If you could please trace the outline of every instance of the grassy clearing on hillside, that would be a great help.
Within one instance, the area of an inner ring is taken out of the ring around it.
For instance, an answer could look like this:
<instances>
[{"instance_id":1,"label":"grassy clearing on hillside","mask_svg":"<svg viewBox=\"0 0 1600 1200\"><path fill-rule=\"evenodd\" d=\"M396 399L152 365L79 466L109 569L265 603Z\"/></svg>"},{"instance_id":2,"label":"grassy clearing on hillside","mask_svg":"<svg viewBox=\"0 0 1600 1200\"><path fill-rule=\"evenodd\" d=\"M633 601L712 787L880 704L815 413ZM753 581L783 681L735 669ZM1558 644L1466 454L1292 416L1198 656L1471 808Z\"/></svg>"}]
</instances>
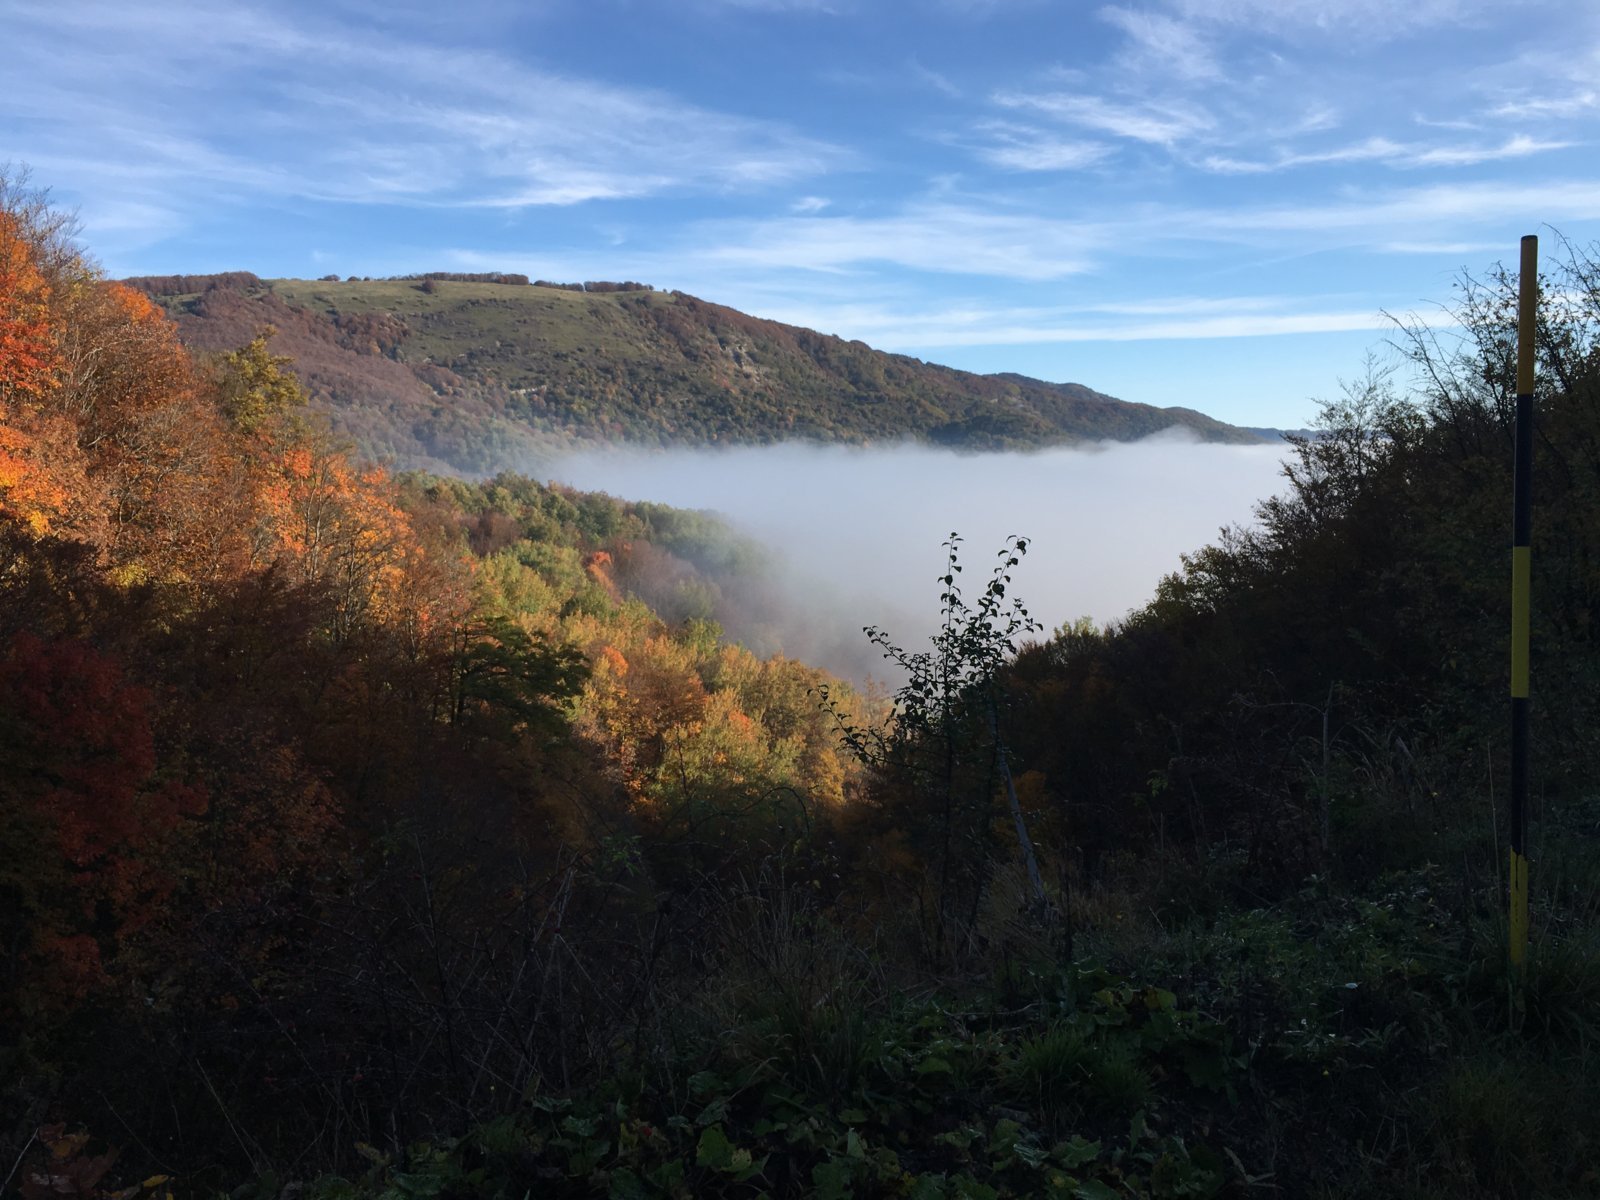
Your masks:
<instances>
[{"instance_id":1,"label":"grassy clearing on hillside","mask_svg":"<svg viewBox=\"0 0 1600 1200\"><path fill-rule=\"evenodd\" d=\"M625 305L668 305L674 302L672 294L646 291L589 293L546 287L441 281L428 293L415 281L361 281L351 282L271 280L271 289L286 301L333 317L354 313L393 313L413 329L402 352L409 361L426 359L447 366L472 364L477 370L492 370L510 387L536 386L540 381L538 355L548 353L587 353L621 362L642 362L652 351L637 325L621 313Z\"/></svg>"}]
</instances>

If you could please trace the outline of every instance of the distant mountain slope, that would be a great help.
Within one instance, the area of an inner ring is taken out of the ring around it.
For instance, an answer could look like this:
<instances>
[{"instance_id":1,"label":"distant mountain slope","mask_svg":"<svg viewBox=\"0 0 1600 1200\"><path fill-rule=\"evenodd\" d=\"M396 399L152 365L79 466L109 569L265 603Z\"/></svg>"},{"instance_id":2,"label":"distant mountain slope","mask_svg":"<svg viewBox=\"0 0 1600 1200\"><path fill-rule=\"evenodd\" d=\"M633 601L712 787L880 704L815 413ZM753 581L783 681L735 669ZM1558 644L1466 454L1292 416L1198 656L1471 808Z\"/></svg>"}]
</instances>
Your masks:
<instances>
[{"instance_id":1,"label":"distant mountain slope","mask_svg":"<svg viewBox=\"0 0 1600 1200\"><path fill-rule=\"evenodd\" d=\"M1281 429L1273 427L1244 427L1249 432L1259 436L1261 440L1271 442L1279 442L1286 441L1291 438L1314 439L1321 435L1318 430L1308 428L1286 429Z\"/></svg>"},{"instance_id":2,"label":"distant mountain slope","mask_svg":"<svg viewBox=\"0 0 1600 1200\"><path fill-rule=\"evenodd\" d=\"M454 280L263 281L243 271L217 276L170 276L129 280L167 306L192 349L212 351L237 347L267 324L277 329L273 350L292 357L303 382L337 427L368 451L405 465L482 472L520 464L576 441L623 441L642 444L762 443L793 439L853 443L909 439L973 449L1026 449L1085 440L1133 440L1178 424L1207 441L1254 442L1257 436L1189 410L1123 402L1078 384L1051 384L1017 375L976 375L749 315L681 293L602 284L597 290Z\"/></svg>"}]
</instances>

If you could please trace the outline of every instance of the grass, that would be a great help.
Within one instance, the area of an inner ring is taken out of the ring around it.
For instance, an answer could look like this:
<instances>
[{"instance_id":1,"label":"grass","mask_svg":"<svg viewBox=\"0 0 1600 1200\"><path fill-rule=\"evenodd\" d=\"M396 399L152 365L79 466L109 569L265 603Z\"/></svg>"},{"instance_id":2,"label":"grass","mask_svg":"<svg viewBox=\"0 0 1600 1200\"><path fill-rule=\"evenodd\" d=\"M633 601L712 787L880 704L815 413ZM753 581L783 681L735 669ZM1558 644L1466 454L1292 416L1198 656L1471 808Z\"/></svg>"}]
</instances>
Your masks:
<instances>
[{"instance_id":1,"label":"grass","mask_svg":"<svg viewBox=\"0 0 1600 1200\"><path fill-rule=\"evenodd\" d=\"M1153 1097L1153 1080L1149 1069L1141 1062L1137 1048L1127 1041L1093 1040L1083 1028L1065 1024L1022 1043L1012 1072L1019 1099L1027 1103L1060 1132L1068 1132L1073 1119L1087 1114L1128 1117L1146 1106Z\"/></svg>"},{"instance_id":2,"label":"grass","mask_svg":"<svg viewBox=\"0 0 1600 1200\"><path fill-rule=\"evenodd\" d=\"M537 386L543 374L541 355L586 353L621 363L642 363L659 351L624 310L626 305L670 305L676 300L669 292L586 293L528 286L444 281L430 295L408 281L359 281L339 283L319 281L271 280L272 291L289 303L328 315L390 312L406 321L413 331L403 349L408 360L469 367L463 374L482 376L491 372L510 387Z\"/></svg>"}]
</instances>

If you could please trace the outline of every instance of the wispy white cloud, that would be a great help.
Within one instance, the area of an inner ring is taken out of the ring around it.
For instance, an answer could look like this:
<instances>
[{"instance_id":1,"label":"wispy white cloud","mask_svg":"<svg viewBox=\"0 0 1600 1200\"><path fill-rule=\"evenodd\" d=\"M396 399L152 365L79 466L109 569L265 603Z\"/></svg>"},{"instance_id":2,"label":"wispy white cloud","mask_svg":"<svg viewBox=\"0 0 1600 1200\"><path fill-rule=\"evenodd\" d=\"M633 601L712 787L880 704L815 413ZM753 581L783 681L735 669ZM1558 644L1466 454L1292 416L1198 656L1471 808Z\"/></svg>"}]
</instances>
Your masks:
<instances>
[{"instance_id":1,"label":"wispy white cloud","mask_svg":"<svg viewBox=\"0 0 1600 1200\"><path fill-rule=\"evenodd\" d=\"M1385 253L1415 255L1490 255L1504 251L1505 247L1492 242L1480 241L1431 242L1425 241L1397 241L1385 243L1378 248Z\"/></svg>"},{"instance_id":2,"label":"wispy white cloud","mask_svg":"<svg viewBox=\"0 0 1600 1200\"><path fill-rule=\"evenodd\" d=\"M1480 121L1457 118L1435 118L1419 113L1413 115L1412 120L1414 124L1427 128L1433 128L1467 132L1480 132L1484 127Z\"/></svg>"},{"instance_id":3,"label":"wispy white cloud","mask_svg":"<svg viewBox=\"0 0 1600 1200\"><path fill-rule=\"evenodd\" d=\"M1316 100L1285 129L1285 134L1298 135L1320 132L1336 128L1340 122L1341 116L1339 108L1328 100Z\"/></svg>"},{"instance_id":4,"label":"wispy white cloud","mask_svg":"<svg viewBox=\"0 0 1600 1200\"><path fill-rule=\"evenodd\" d=\"M948 12L965 16L982 18L1001 13L1010 13L1047 7L1051 0L930 0L930 7Z\"/></svg>"},{"instance_id":5,"label":"wispy white cloud","mask_svg":"<svg viewBox=\"0 0 1600 1200\"><path fill-rule=\"evenodd\" d=\"M1008 122L991 121L980 123L976 131L985 141L974 150L980 159L1004 169L1015 171L1052 171L1075 170L1101 163L1113 153L1112 146L1102 142L1062 138L1040 129Z\"/></svg>"},{"instance_id":6,"label":"wispy white cloud","mask_svg":"<svg viewBox=\"0 0 1600 1200\"><path fill-rule=\"evenodd\" d=\"M708 7L721 7L763 12L815 12L827 14L835 14L846 10L849 6L834 0L699 0Z\"/></svg>"},{"instance_id":7,"label":"wispy white cloud","mask_svg":"<svg viewBox=\"0 0 1600 1200\"><path fill-rule=\"evenodd\" d=\"M1168 146L1185 137L1213 127L1215 119L1193 104L1174 102L1122 103L1092 94L1065 92L1027 92L1007 91L998 93L992 99L1002 107L1037 112L1064 122L1126 139Z\"/></svg>"},{"instance_id":8,"label":"wispy white cloud","mask_svg":"<svg viewBox=\"0 0 1600 1200\"><path fill-rule=\"evenodd\" d=\"M511 269L545 277L633 278L732 302L762 300L762 311L792 303L797 295L818 295L827 305L868 288L881 295L885 268L935 275L1024 282L1060 281L1094 268L1107 235L1105 226L1088 220L1069 221L1020 212L1006 213L982 202L931 200L882 215L787 215L758 219L706 220L687 227L669 243L646 248L630 244L615 255L601 255L596 248L509 253L463 248L450 252L451 263L463 269Z\"/></svg>"},{"instance_id":9,"label":"wispy white cloud","mask_svg":"<svg viewBox=\"0 0 1600 1200\"><path fill-rule=\"evenodd\" d=\"M1497 105L1490 110L1493 116L1517 118L1541 118L1564 119L1600 111L1600 93L1588 88L1559 95L1547 96L1524 95Z\"/></svg>"},{"instance_id":10,"label":"wispy white cloud","mask_svg":"<svg viewBox=\"0 0 1600 1200\"><path fill-rule=\"evenodd\" d=\"M910 68L914 77L921 82L948 97L959 100L963 94L962 89L943 74L930 68L913 58L910 62Z\"/></svg>"},{"instance_id":11,"label":"wispy white cloud","mask_svg":"<svg viewBox=\"0 0 1600 1200\"><path fill-rule=\"evenodd\" d=\"M63 7L23 3L10 23L25 50L9 66L10 108L34 120L35 162L71 153L96 163L103 184L142 180L151 194L190 194L205 183L288 197L430 206L509 207L560 205L678 191L759 189L821 174L850 160L844 150L779 124L697 106L657 90L575 77L530 66L495 53L434 45L396 33L344 26L328 15L281 17L243 5L170 6L90 2ZM209 101L247 78L253 93L223 108ZM63 76L57 64L68 60L97 77L93 89Z\"/></svg>"},{"instance_id":12,"label":"wispy white cloud","mask_svg":"<svg viewBox=\"0 0 1600 1200\"><path fill-rule=\"evenodd\" d=\"M1424 145L1396 142L1386 137L1376 136L1355 143L1320 151L1281 154L1270 160L1237 159L1223 155L1207 155L1199 161L1205 169L1224 174L1258 174L1306 166L1373 162L1401 168L1464 166L1524 157L1569 148L1573 143L1565 141L1540 140L1518 134L1497 145Z\"/></svg>"},{"instance_id":13,"label":"wispy white cloud","mask_svg":"<svg viewBox=\"0 0 1600 1200\"><path fill-rule=\"evenodd\" d=\"M842 272L883 263L926 272L980 275L1022 280L1054 280L1087 270L1098 239L1096 226L999 213L949 203L916 206L888 217L789 217L758 221L719 222L701 228L694 254L700 260L727 266L819 272Z\"/></svg>"},{"instance_id":14,"label":"wispy white cloud","mask_svg":"<svg viewBox=\"0 0 1600 1200\"><path fill-rule=\"evenodd\" d=\"M1160 72L1183 81L1209 81L1221 78L1222 70L1211 48L1192 24L1157 12L1109 5L1099 11L1100 18L1124 31L1131 44L1119 57L1119 68L1139 73Z\"/></svg>"},{"instance_id":15,"label":"wispy white cloud","mask_svg":"<svg viewBox=\"0 0 1600 1200\"><path fill-rule=\"evenodd\" d=\"M1293 154L1283 154L1272 160L1239 159L1223 155L1208 155L1200 160L1200 165L1208 170L1222 174L1261 174L1306 165L1392 160L1405 149L1387 138L1373 137L1358 143L1321 152Z\"/></svg>"},{"instance_id":16,"label":"wispy white cloud","mask_svg":"<svg viewBox=\"0 0 1600 1200\"><path fill-rule=\"evenodd\" d=\"M1377 254L1467 254L1495 247L1484 235L1509 221L1562 223L1600 219L1600 180L1541 180L1523 185L1484 182L1353 191L1332 202L1200 205L1144 204L1101 213L1005 211L981 197L948 196L880 215L797 215L699 222L669 245L622 247L617 255L590 251L520 256L462 250L454 259L463 269L515 269L549 277L628 277L752 305L755 311L823 328L900 346L1016 344L1053 341L1242 336L1374 328L1374 313L1398 302L1389 296L1364 305L1274 298L1207 302L1203 297L1103 300L1097 306L1022 313L1002 303L928 312L919 286L890 282L889 270L1027 285L1075 279L1137 279L1146 267L1129 270L1124 254L1132 247L1146 262L1171 262L1253 246L1281 261L1311 253L1362 250ZM867 308L851 308L859 297L883 316L881 327L866 321Z\"/></svg>"},{"instance_id":17,"label":"wispy white cloud","mask_svg":"<svg viewBox=\"0 0 1600 1200\"><path fill-rule=\"evenodd\" d=\"M1389 0L1176 0L1175 8L1182 16L1218 24L1241 26L1278 33L1320 33L1339 31L1365 41L1383 41L1405 36L1420 30L1461 23L1488 6L1488 0L1412 0L1402 5Z\"/></svg>"},{"instance_id":18,"label":"wispy white cloud","mask_svg":"<svg viewBox=\"0 0 1600 1200\"><path fill-rule=\"evenodd\" d=\"M1600 219L1600 179L1545 181L1525 184L1490 182L1438 185L1357 194L1337 203L1286 205L1192 213L1189 218L1198 228L1224 232L1266 234L1305 233L1338 234L1347 242L1354 232L1360 244L1377 247L1405 239L1406 234L1461 230L1485 223L1515 219L1550 222Z\"/></svg>"},{"instance_id":19,"label":"wispy white cloud","mask_svg":"<svg viewBox=\"0 0 1600 1200\"><path fill-rule=\"evenodd\" d=\"M1445 166L1474 165L1485 162L1526 157L1532 155L1571 147L1575 143L1568 141L1542 140L1518 134L1497 146L1441 146L1423 150L1411 158L1401 160L1403 165L1428 166Z\"/></svg>"}]
</instances>

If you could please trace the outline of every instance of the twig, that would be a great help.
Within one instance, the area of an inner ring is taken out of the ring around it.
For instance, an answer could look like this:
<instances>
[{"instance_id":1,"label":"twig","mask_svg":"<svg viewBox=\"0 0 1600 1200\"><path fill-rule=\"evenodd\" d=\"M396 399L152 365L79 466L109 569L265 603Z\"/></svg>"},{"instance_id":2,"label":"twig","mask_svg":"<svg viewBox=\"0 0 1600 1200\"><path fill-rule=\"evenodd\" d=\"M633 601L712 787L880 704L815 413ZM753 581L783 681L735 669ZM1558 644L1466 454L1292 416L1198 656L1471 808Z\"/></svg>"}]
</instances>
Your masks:
<instances>
[{"instance_id":1,"label":"twig","mask_svg":"<svg viewBox=\"0 0 1600 1200\"><path fill-rule=\"evenodd\" d=\"M152 1150L136 1131L120 1114L110 1102L102 1091L99 1096L109 1112L124 1128L132 1139L149 1158L153 1162L161 1166L164 1171L169 1174L178 1173L171 1166ZM0 1187L0 1194L5 1190Z\"/></svg>"},{"instance_id":2,"label":"twig","mask_svg":"<svg viewBox=\"0 0 1600 1200\"><path fill-rule=\"evenodd\" d=\"M36 1127L23 1147L6 1178L4 1185L0 1185L0 1195L7 1190L20 1167L28 1151L36 1140L38 1131Z\"/></svg>"},{"instance_id":3,"label":"twig","mask_svg":"<svg viewBox=\"0 0 1600 1200\"><path fill-rule=\"evenodd\" d=\"M208 1073L198 1059L194 1059L193 1064L218 1106L240 1147L251 1161L251 1167L258 1175L262 1173L261 1164L254 1149L234 1121L232 1115L211 1080Z\"/></svg>"}]
</instances>

